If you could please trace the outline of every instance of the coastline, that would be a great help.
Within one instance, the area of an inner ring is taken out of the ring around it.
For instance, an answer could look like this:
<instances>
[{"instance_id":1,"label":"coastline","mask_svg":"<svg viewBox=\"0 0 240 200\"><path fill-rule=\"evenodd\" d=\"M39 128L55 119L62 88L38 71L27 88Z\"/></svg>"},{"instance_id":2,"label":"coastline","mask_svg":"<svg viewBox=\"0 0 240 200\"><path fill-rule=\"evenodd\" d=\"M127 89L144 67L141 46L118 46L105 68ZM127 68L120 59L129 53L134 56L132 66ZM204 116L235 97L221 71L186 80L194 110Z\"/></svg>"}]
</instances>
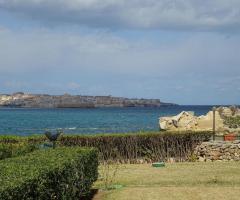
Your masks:
<instances>
[{"instance_id":1,"label":"coastline","mask_svg":"<svg viewBox=\"0 0 240 200\"><path fill-rule=\"evenodd\" d=\"M68 94L60 95L36 94L26 94L22 92L18 92L10 95L8 94L0 94L0 106L5 107L10 107L33 108L91 108L114 107L155 107L166 106L177 105L175 104L162 102L158 99L131 98L118 97L108 96L94 96L72 95Z\"/></svg>"},{"instance_id":2,"label":"coastline","mask_svg":"<svg viewBox=\"0 0 240 200\"><path fill-rule=\"evenodd\" d=\"M211 107L209 106L200 107L196 106L187 107L177 106L161 106L157 108L149 107L135 107L113 108L98 108L94 109L82 108L43 108L0 108L0 122L2 125L0 128L0 133L9 134L22 134L29 135L35 133L42 133L47 129L54 130L61 129L68 134L82 133L82 134L106 133L148 131L159 131L158 117L169 115L174 115L186 109L194 110L199 115L207 113ZM74 127L76 129L68 129Z\"/></svg>"}]
</instances>

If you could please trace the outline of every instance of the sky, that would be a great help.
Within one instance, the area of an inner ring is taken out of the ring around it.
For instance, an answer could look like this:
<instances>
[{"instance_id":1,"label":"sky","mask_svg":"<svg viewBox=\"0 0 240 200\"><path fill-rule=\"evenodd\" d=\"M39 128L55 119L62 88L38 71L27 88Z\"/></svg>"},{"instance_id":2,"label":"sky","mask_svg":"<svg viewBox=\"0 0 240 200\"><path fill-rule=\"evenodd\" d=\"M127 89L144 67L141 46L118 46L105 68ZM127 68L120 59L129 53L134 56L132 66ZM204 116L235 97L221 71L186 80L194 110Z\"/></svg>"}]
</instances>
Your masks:
<instances>
[{"instance_id":1,"label":"sky","mask_svg":"<svg viewBox=\"0 0 240 200\"><path fill-rule=\"evenodd\" d=\"M156 98L162 101L188 105L233 104L240 104L240 0L106 0L0 0L0 93L10 93L21 91L28 93L40 93L57 94L108 95L135 98Z\"/></svg>"}]
</instances>

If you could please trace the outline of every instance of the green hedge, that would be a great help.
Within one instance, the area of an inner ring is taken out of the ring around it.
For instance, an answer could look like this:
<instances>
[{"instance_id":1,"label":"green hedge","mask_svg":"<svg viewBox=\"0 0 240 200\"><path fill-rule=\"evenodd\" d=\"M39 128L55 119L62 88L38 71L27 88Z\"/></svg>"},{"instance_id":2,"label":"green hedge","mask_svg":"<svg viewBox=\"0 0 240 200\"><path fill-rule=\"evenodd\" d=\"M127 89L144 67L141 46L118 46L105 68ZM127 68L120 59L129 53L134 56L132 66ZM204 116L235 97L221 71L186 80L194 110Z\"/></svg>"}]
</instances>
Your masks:
<instances>
[{"instance_id":1,"label":"green hedge","mask_svg":"<svg viewBox=\"0 0 240 200\"><path fill-rule=\"evenodd\" d=\"M39 144L45 141L46 141L47 138L43 135L37 134L39 135L24 136L8 135L0 135L0 144L3 143L3 144L7 144L12 143L10 144L22 143L20 142L26 143Z\"/></svg>"},{"instance_id":2,"label":"green hedge","mask_svg":"<svg viewBox=\"0 0 240 200\"><path fill-rule=\"evenodd\" d=\"M165 161L173 157L177 161L185 161L190 159L196 146L203 141L209 140L212 135L212 131L200 131L192 132L194 131L171 132L167 131L165 132L149 132L127 133L104 134L86 135L65 135L60 138L58 144L62 146L96 147L99 151L101 160L108 160L119 161L125 163L131 163L161 161ZM46 140L45 136L41 136L36 136L25 137L11 136L0 136L0 142L10 143L22 141L26 141L30 144L36 144L45 140Z\"/></svg>"},{"instance_id":3,"label":"green hedge","mask_svg":"<svg viewBox=\"0 0 240 200\"><path fill-rule=\"evenodd\" d=\"M0 143L0 160L7 158L19 156L24 155L27 153L33 152L33 151L38 149L39 148L35 145L30 143L23 142L20 142L16 143Z\"/></svg>"},{"instance_id":4,"label":"green hedge","mask_svg":"<svg viewBox=\"0 0 240 200\"><path fill-rule=\"evenodd\" d=\"M48 200L55 199L59 200L64 199L77 199L89 193L92 184L97 178L98 173L97 170L98 166L97 151L94 149L70 148L58 148L56 149L42 150L34 151L33 153L14 158L10 158L0 161L0 200L7 200L23 199L32 200Z\"/></svg>"},{"instance_id":5,"label":"green hedge","mask_svg":"<svg viewBox=\"0 0 240 200\"><path fill-rule=\"evenodd\" d=\"M193 153L196 146L203 141L209 140L212 135L212 132L158 132L156 133L150 133L128 134L117 134L95 135L82 136L80 135L70 136L64 135L66 136L60 138L60 144L64 146L77 146L94 147L98 149L103 160L109 160L118 161L126 163L150 162L157 161L165 161L173 157L177 161L185 161L190 159Z\"/></svg>"}]
</instances>

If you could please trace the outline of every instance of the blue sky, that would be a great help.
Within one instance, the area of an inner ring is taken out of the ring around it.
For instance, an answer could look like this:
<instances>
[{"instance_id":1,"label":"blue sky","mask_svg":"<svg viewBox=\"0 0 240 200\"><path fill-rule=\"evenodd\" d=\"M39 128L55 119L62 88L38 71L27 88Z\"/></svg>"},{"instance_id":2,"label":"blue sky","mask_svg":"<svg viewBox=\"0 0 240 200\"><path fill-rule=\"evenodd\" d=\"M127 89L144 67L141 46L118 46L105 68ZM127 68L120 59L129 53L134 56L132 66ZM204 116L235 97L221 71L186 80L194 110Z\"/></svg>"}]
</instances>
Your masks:
<instances>
[{"instance_id":1,"label":"blue sky","mask_svg":"<svg viewBox=\"0 0 240 200\"><path fill-rule=\"evenodd\" d=\"M158 98L163 101L184 104L240 104L240 0L204 0L200 1L192 0L131 0L50 0L0 0L0 93L10 93L18 91L33 93L40 93L61 94L65 93L89 95L107 95L144 98Z\"/></svg>"}]
</instances>

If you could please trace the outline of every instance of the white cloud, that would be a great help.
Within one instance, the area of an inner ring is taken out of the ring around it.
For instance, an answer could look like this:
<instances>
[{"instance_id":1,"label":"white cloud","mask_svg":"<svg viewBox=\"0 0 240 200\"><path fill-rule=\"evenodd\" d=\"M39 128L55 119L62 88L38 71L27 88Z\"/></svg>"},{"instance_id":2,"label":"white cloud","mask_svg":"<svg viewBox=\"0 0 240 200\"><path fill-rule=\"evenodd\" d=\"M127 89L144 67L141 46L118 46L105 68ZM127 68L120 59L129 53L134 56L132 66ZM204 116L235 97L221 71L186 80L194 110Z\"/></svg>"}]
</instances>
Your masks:
<instances>
[{"instance_id":1,"label":"white cloud","mask_svg":"<svg viewBox=\"0 0 240 200\"><path fill-rule=\"evenodd\" d=\"M73 82L71 82L67 84L67 87L71 90L77 90L81 88L80 84Z\"/></svg>"},{"instance_id":2,"label":"white cloud","mask_svg":"<svg viewBox=\"0 0 240 200\"><path fill-rule=\"evenodd\" d=\"M30 32L5 30L0 32L0 73L14 73L25 72L32 73L40 72L44 73L51 72L59 73L79 71L79 72L96 71L125 74L138 74L143 75L160 73L162 76L170 74L198 74L222 75L239 73L240 58L238 54L240 51L240 37L236 35L226 39L223 35L207 33L199 33L175 42L170 41L163 44L149 41L142 42L138 40L134 41L118 37L108 33L104 33L83 34L71 32L64 32L64 33L47 30L38 29Z\"/></svg>"},{"instance_id":3,"label":"white cloud","mask_svg":"<svg viewBox=\"0 0 240 200\"><path fill-rule=\"evenodd\" d=\"M117 54L118 52L122 52L129 48L127 43L122 39L106 33L84 35L82 34L69 32L61 33L48 30L39 29L29 32L7 30L0 32L0 72L20 72L25 70L29 72L39 69L44 72L53 69L60 69L63 67L75 69L73 67L82 68L86 68L90 65L98 67L97 63L101 63L103 59L107 61L108 57L110 58L113 54Z\"/></svg>"},{"instance_id":4,"label":"white cloud","mask_svg":"<svg viewBox=\"0 0 240 200\"><path fill-rule=\"evenodd\" d=\"M51 30L38 29L25 32L21 30L12 31L7 29L0 32L0 84L4 87L0 88L2 92L17 91L21 90L37 93L61 93L70 92L95 95L108 94L119 96L139 97L168 98L162 100L180 103L204 103L211 102L216 103L215 99L224 102L237 102L239 98L239 93L237 89L239 84L240 64L240 59L239 55L240 49L240 38L237 34L227 38L220 34L212 33L200 33L181 38L173 42L169 40L162 43L158 41L152 41L147 38L132 40L115 36L111 33L101 32L97 32L89 34L85 34L77 32L67 31L62 32ZM216 95L218 88L227 88L226 92L221 91Z\"/></svg>"},{"instance_id":5,"label":"white cloud","mask_svg":"<svg viewBox=\"0 0 240 200\"><path fill-rule=\"evenodd\" d=\"M84 25L91 27L120 28L160 29L188 30L227 31L239 31L240 23L240 0L204 0L200 1L192 0L136 0L55 0L0 0L0 8L11 12L15 12L25 16L46 22L61 23L70 23Z\"/></svg>"}]
</instances>

